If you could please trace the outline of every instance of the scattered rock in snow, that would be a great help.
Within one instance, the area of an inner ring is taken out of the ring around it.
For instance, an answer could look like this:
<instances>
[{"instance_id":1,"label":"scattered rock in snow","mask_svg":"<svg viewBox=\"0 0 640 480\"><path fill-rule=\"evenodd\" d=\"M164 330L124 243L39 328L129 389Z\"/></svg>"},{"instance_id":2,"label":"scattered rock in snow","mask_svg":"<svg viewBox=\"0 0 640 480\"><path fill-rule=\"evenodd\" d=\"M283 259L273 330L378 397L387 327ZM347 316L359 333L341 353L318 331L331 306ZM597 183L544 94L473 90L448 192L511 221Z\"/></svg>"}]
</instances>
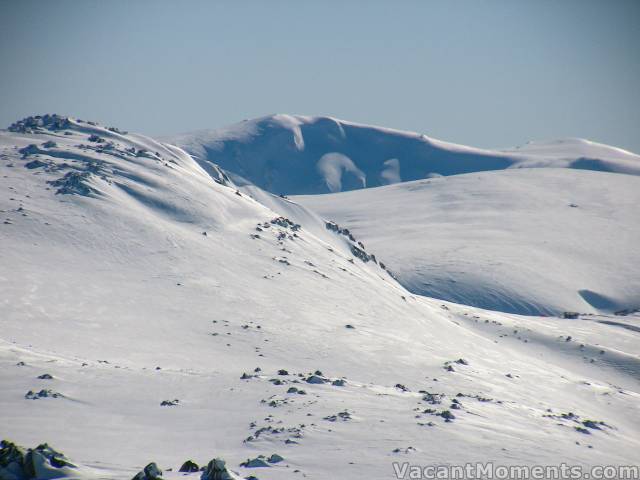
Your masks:
<instances>
[{"instance_id":1,"label":"scattered rock in snow","mask_svg":"<svg viewBox=\"0 0 640 480\"><path fill-rule=\"evenodd\" d=\"M53 379L53 376L47 373L40 375L36 378L41 379L49 380Z\"/></svg>"},{"instance_id":2,"label":"scattered rock in snow","mask_svg":"<svg viewBox=\"0 0 640 480\"><path fill-rule=\"evenodd\" d=\"M325 274L317 270L313 270L313 272L319 275L324 278L328 279L329 277Z\"/></svg>"},{"instance_id":3,"label":"scattered rock in snow","mask_svg":"<svg viewBox=\"0 0 640 480\"><path fill-rule=\"evenodd\" d=\"M39 153L43 153L38 146L39 145L34 144L30 144L18 150L19 153L22 154L22 158L25 158L31 155L35 155Z\"/></svg>"},{"instance_id":4,"label":"scattered rock in snow","mask_svg":"<svg viewBox=\"0 0 640 480\"><path fill-rule=\"evenodd\" d=\"M603 427L612 428L611 426L604 422L587 419L581 420L580 416L572 412L556 414L550 413L543 415L543 417L565 421L569 421L575 424L574 429L580 433L589 434L592 432L588 429L595 430L602 430ZM547 412L552 412L550 408Z\"/></svg>"},{"instance_id":5,"label":"scattered rock in snow","mask_svg":"<svg viewBox=\"0 0 640 480\"><path fill-rule=\"evenodd\" d=\"M354 242L356 241L355 237L351 234L349 230L345 228L340 228L339 225L334 222L326 222L325 225L328 230L333 231L339 234L343 235L347 237L352 241Z\"/></svg>"},{"instance_id":6,"label":"scattered rock in snow","mask_svg":"<svg viewBox=\"0 0 640 480\"><path fill-rule=\"evenodd\" d=\"M282 462L284 459L283 457L279 455L274 453L267 459L268 462L273 464L276 463Z\"/></svg>"},{"instance_id":7,"label":"scattered rock in snow","mask_svg":"<svg viewBox=\"0 0 640 480\"><path fill-rule=\"evenodd\" d=\"M450 422L454 419L457 418L448 410L444 410L440 412L439 411L438 415L445 419L446 422Z\"/></svg>"},{"instance_id":8,"label":"scattered rock in snow","mask_svg":"<svg viewBox=\"0 0 640 480\"><path fill-rule=\"evenodd\" d=\"M443 398L444 398L444 394L434 393L432 393L421 391L424 395L422 399L425 402L432 405L439 404L441 403Z\"/></svg>"},{"instance_id":9,"label":"scattered rock in snow","mask_svg":"<svg viewBox=\"0 0 640 480\"><path fill-rule=\"evenodd\" d=\"M310 384L323 384L327 382L328 382L328 380L320 376L316 375L311 375L305 379L306 382Z\"/></svg>"},{"instance_id":10,"label":"scattered rock in snow","mask_svg":"<svg viewBox=\"0 0 640 480\"><path fill-rule=\"evenodd\" d=\"M62 453L55 450L46 443L39 445L33 449L25 449L7 440L0 441L0 479L5 480L40 480L73 476L73 469L77 469L76 465L72 464Z\"/></svg>"},{"instance_id":11,"label":"scattered rock in snow","mask_svg":"<svg viewBox=\"0 0 640 480\"><path fill-rule=\"evenodd\" d=\"M74 171L66 173L62 178L46 182L54 187L58 187L56 194L72 194L84 196L88 196L99 193L88 183L92 176L92 172L86 171L81 172Z\"/></svg>"},{"instance_id":12,"label":"scattered rock in snow","mask_svg":"<svg viewBox=\"0 0 640 480\"><path fill-rule=\"evenodd\" d=\"M582 421L582 423L585 427L592 429L599 430L601 430L601 425L605 425L604 422L598 422L591 420L586 420Z\"/></svg>"},{"instance_id":13,"label":"scattered rock in snow","mask_svg":"<svg viewBox=\"0 0 640 480\"><path fill-rule=\"evenodd\" d=\"M403 453L407 454L412 452L416 452L417 451L414 447L410 446L406 448L396 448L391 452L396 453Z\"/></svg>"},{"instance_id":14,"label":"scattered rock in snow","mask_svg":"<svg viewBox=\"0 0 640 480\"><path fill-rule=\"evenodd\" d=\"M436 424L430 421L425 423L421 422L416 423L420 426L425 426L432 427Z\"/></svg>"},{"instance_id":15,"label":"scattered rock in snow","mask_svg":"<svg viewBox=\"0 0 640 480\"><path fill-rule=\"evenodd\" d=\"M297 231L301 229L300 225L293 222L287 218L283 217L276 217L270 221L271 224L280 226L284 228L290 229L293 231Z\"/></svg>"},{"instance_id":16,"label":"scattered rock in snow","mask_svg":"<svg viewBox=\"0 0 640 480\"><path fill-rule=\"evenodd\" d=\"M347 421L352 419L351 414L346 410L343 411L338 413L334 415L330 415L323 418L325 420L332 422L334 422L340 419L344 421Z\"/></svg>"},{"instance_id":17,"label":"scattered rock in snow","mask_svg":"<svg viewBox=\"0 0 640 480\"><path fill-rule=\"evenodd\" d=\"M114 133L116 133L122 135L126 135L129 133L126 131L122 131L115 127L109 127L106 129Z\"/></svg>"},{"instance_id":18,"label":"scattered rock in snow","mask_svg":"<svg viewBox=\"0 0 640 480\"><path fill-rule=\"evenodd\" d=\"M48 164L38 159L35 159L25 164L26 169L35 169L44 167L48 166Z\"/></svg>"},{"instance_id":19,"label":"scattered rock in snow","mask_svg":"<svg viewBox=\"0 0 640 480\"><path fill-rule=\"evenodd\" d=\"M105 142L105 139L97 135L93 134L88 137L88 141L90 142L97 143L101 143Z\"/></svg>"},{"instance_id":20,"label":"scattered rock in snow","mask_svg":"<svg viewBox=\"0 0 640 480\"><path fill-rule=\"evenodd\" d=\"M270 400L263 399L262 398L261 403L265 404L265 403L269 406L275 408L285 404L289 403L289 400L285 398L286 399L280 399L272 397L270 397Z\"/></svg>"},{"instance_id":21,"label":"scattered rock in snow","mask_svg":"<svg viewBox=\"0 0 640 480\"><path fill-rule=\"evenodd\" d=\"M66 129L71 127L71 123L69 118L55 114L47 114L43 116L31 116L16 122L9 126L8 130L12 132L23 133L44 133L47 131L56 131Z\"/></svg>"},{"instance_id":22,"label":"scattered rock in snow","mask_svg":"<svg viewBox=\"0 0 640 480\"><path fill-rule=\"evenodd\" d=\"M61 393L55 392L49 389L43 389L37 392L30 390L24 395L26 399L36 400L42 398L65 398Z\"/></svg>"},{"instance_id":23,"label":"scattered rock in snow","mask_svg":"<svg viewBox=\"0 0 640 480\"><path fill-rule=\"evenodd\" d=\"M156 463L152 462L145 466L144 469L134 476L132 480L162 480L162 474L161 470L157 467Z\"/></svg>"},{"instance_id":24,"label":"scattered rock in snow","mask_svg":"<svg viewBox=\"0 0 640 480\"><path fill-rule=\"evenodd\" d=\"M163 400L160 405L163 406L175 406L179 405L180 401L177 399L173 399L175 400Z\"/></svg>"},{"instance_id":25,"label":"scattered rock in snow","mask_svg":"<svg viewBox=\"0 0 640 480\"><path fill-rule=\"evenodd\" d=\"M288 394L293 394L306 395L306 391L301 389L299 389L296 387L290 387L287 391Z\"/></svg>"},{"instance_id":26,"label":"scattered rock in snow","mask_svg":"<svg viewBox=\"0 0 640 480\"><path fill-rule=\"evenodd\" d=\"M376 256L367 254L365 251L358 247L354 245L350 245L350 250L353 255L361 260L366 263L373 260L375 263L375 257Z\"/></svg>"},{"instance_id":27,"label":"scattered rock in snow","mask_svg":"<svg viewBox=\"0 0 640 480\"><path fill-rule=\"evenodd\" d=\"M252 459L248 459L244 462L243 462L239 465L246 468L257 468L270 467L269 463L268 463L263 455L259 455L258 457Z\"/></svg>"},{"instance_id":28,"label":"scattered rock in snow","mask_svg":"<svg viewBox=\"0 0 640 480\"><path fill-rule=\"evenodd\" d=\"M191 460L186 460L182 465L179 470L179 472L196 472L200 469L197 463L196 463Z\"/></svg>"},{"instance_id":29,"label":"scattered rock in snow","mask_svg":"<svg viewBox=\"0 0 640 480\"><path fill-rule=\"evenodd\" d=\"M276 427L269 425L257 428L256 423L252 421L250 428L256 429L254 433L244 440L244 443L254 442L263 436L278 436L282 434L287 434L289 438L299 439L303 438L303 430L307 427L303 423L298 426L286 427ZM270 416L264 419L267 421L273 422L273 418ZM285 441L284 443L289 443Z\"/></svg>"}]
</instances>

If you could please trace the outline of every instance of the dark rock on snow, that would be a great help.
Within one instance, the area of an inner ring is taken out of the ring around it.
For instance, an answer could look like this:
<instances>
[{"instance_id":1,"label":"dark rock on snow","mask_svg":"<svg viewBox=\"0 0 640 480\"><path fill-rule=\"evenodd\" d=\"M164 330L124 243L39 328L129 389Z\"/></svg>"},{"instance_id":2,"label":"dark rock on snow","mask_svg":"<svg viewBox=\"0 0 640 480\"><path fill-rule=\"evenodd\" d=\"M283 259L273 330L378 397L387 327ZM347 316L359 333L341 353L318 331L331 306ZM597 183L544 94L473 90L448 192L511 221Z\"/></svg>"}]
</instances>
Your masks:
<instances>
[{"instance_id":1,"label":"dark rock on snow","mask_svg":"<svg viewBox=\"0 0 640 480\"><path fill-rule=\"evenodd\" d=\"M36 480L63 477L71 474L73 469L78 468L68 460L62 453L55 450L46 443L39 445L33 449L25 449L7 440L0 441L0 479L15 480Z\"/></svg>"},{"instance_id":2,"label":"dark rock on snow","mask_svg":"<svg viewBox=\"0 0 640 480\"><path fill-rule=\"evenodd\" d=\"M179 472L195 472L199 471L199 467L196 463L191 460L186 460L188 461L184 462L182 466L180 467Z\"/></svg>"},{"instance_id":3,"label":"dark rock on snow","mask_svg":"<svg viewBox=\"0 0 640 480\"><path fill-rule=\"evenodd\" d=\"M132 480L162 480L162 472L153 461L147 465L144 469L134 476Z\"/></svg>"}]
</instances>

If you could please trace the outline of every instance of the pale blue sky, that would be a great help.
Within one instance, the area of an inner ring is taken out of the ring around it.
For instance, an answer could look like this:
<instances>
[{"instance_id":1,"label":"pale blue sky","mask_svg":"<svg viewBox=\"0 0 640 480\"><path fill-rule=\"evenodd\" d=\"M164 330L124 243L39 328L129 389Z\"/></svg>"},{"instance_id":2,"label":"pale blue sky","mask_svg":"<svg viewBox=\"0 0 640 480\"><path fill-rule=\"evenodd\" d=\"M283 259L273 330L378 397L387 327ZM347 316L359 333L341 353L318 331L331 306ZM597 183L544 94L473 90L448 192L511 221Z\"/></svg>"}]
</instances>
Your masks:
<instances>
[{"instance_id":1,"label":"pale blue sky","mask_svg":"<svg viewBox=\"0 0 640 480\"><path fill-rule=\"evenodd\" d=\"M418 131L440 139L483 147L510 146L534 139L580 136L640 152L640 0L490 1L254 1L60 1L0 0L0 126L4 127L18 118L37 113L59 113L95 120L153 136L223 126L247 118L278 112L334 116L348 120Z\"/></svg>"}]
</instances>

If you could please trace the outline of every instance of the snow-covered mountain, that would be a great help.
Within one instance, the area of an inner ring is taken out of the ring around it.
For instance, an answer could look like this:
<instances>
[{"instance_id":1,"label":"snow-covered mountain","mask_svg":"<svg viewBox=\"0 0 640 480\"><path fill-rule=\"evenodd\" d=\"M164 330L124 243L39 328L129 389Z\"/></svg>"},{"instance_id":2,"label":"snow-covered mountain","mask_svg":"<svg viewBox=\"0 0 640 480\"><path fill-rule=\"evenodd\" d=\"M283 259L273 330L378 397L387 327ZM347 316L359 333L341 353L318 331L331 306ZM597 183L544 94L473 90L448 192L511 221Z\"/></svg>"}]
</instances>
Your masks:
<instances>
[{"instance_id":1,"label":"snow-covered mountain","mask_svg":"<svg viewBox=\"0 0 640 480\"><path fill-rule=\"evenodd\" d=\"M603 172L554 168L493 171L429 179L370 189L327 195L292 197L298 202L351 230L368 247L380 254L401 283L414 293L489 309L526 314L558 314L564 311L594 312L611 312L640 307L640 210L640 177Z\"/></svg>"},{"instance_id":2,"label":"snow-covered mountain","mask_svg":"<svg viewBox=\"0 0 640 480\"><path fill-rule=\"evenodd\" d=\"M244 121L227 128L190 133L166 138L167 142L180 146L195 157L201 165L216 164L233 176L240 183L248 182L276 194L312 194L345 191L422 179L433 176L444 176L474 172L524 167L562 167L634 174L640 175L640 156L620 149L581 139L568 139L549 142L533 142L512 150L483 150L435 140L424 135L353 123L326 117L310 117L280 114Z\"/></svg>"},{"instance_id":3,"label":"snow-covered mountain","mask_svg":"<svg viewBox=\"0 0 640 480\"><path fill-rule=\"evenodd\" d=\"M326 222L305 207L249 186L240 191L215 165L200 165L181 149L141 136L69 118L48 116L26 119L0 135L0 436L30 448L45 441L65 453L71 464L44 445L25 456L8 443L0 444L0 478L24 478L22 468L35 468L34 478L129 479L151 460L164 469L163 478L225 478L223 473L176 472L188 458L202 465L217 457L226 459L230 479L255 475L260 480L298 478L395 478L392 463L457 464L492 461L504 465L524 464L633 465L640 447L640 355L637 345L640 316L585 315L575 319L523 317L437 301L410 293L387 272L384 257L342 226ZM593 206L580 197L575 213L591 220ZM150 467L138 480L155 477Z\"/></svg>"}]
</instances>

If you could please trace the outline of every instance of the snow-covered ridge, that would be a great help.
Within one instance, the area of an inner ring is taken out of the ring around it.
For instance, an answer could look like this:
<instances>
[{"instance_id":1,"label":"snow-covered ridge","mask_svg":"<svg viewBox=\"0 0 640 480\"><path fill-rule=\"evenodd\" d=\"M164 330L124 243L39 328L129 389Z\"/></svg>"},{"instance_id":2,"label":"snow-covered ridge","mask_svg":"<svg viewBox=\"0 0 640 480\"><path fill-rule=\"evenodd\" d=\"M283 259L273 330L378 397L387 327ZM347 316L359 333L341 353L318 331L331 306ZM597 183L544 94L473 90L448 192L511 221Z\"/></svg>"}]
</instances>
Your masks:
<instances>
[{"instance_id":1,"label":"snow-covered ridge","mask_svg":"<svg viewBox=\"0 0 640 480\"><path fill-rule=\"evenodd\" d=\"M49 182L58 188L58 193L72 193L88 195L98 195L114 176L128 177L135 174L131 169L138 169L143 176L149 171L155 171L159 167L187 170L191 175L202 176L205 172L184 151L170 145L162 144L150 138L124 132L114 127L104 127L95 122L54 115L30 117L12 124L6 133L0 133L0 146L4 147L3 155L8 156L8 146L15 146L23 159L28 159L27 168L48 173L62 173L61 177ZM228 179L215 165L208 168L209 175L221 184L230 184ZM132 180L138 180L142 182L142 178L133 177ZM126 166L124 170L118 170L122 165ZM30 140L41 140L31 144Z\"/></svg>"},{"instance_id":2,"label":"snow-covered ridge","mask_svg":"<svg viewBox=\"0 0 640 480\"><path fill-rule=\"evenodd\" d=\"M277 194L313 194L352 190L426 178L509 168L559 167L624 173L640 175L640 156L621 149L581 139L567 139L548 142L532 142L521 147L507 150L474 148L436 140L420 134L349 122L329 117L313 117L278 114L245 121L219 130L207 130L169 137L165 140L181 147L196 157L201 165L216 164L238 179L239 183L248 182Z\"/></svg>"},{"instance_id":3,"label":"snow-covered ridge","mask_svg":"<svg viewBox=\"0 0 640 480\"><path fill-rule=\"evenodd\" d=\"M183 151L142 136L115 132L96 124L34 117L32 131L0 131L0 438L14 441L0 443L0 476L13 471L26 478L111 479L189 478L202 479L255 476L263 480L306 478L362 479L393 475L392 462L465 464L489 459L498 464L631 464L640 449L638 315L632 312L616 315L578 315L574 318L522 317L438 301L410 293L384 269L386 258L346 222L331 223L297 203L248 185L237 187L213 176ZM78 174L78 180L65 184L67 174Z\"/></svg>"}]
</instances>

